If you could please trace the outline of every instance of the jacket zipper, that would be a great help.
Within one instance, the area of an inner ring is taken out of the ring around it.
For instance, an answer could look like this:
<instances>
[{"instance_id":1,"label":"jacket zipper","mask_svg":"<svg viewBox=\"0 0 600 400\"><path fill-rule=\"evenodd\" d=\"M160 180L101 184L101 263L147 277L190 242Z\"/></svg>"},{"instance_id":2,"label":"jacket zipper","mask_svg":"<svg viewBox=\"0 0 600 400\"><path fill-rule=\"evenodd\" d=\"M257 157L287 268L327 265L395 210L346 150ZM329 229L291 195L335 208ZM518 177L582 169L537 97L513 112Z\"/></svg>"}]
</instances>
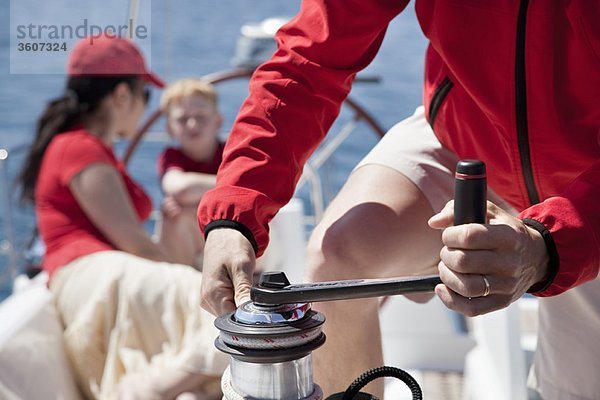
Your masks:
<instances>
[{"instance_id":1,"label":"jacket zipper","mask_svg":"<svg viewBox=\"0 0 600 400\"><path fill-rule=\"evenodd\" d=\"M453 86L453 82L448 78L450 77L445 77L438 87L436 89L431 99L429 109L429 123L433 130L433 128L436 116L439 109L448 93Z\"/></svg>"},{"instance_id":2,"label":"jacket zipper","mask_svg":"<svg viewBox=\"0 0 600 400\"><path fill-rule=\"evenodd\" d=\"M519 8L517 26L515 73L516 116L516 125L518 145L523 176L530 204L534 204L539 203L539 195L536 188L531 163L530 148L528 136L528 127L526 97L525 64L526 19L529 0L522 0Z\"/></svg>"}]
</instances>

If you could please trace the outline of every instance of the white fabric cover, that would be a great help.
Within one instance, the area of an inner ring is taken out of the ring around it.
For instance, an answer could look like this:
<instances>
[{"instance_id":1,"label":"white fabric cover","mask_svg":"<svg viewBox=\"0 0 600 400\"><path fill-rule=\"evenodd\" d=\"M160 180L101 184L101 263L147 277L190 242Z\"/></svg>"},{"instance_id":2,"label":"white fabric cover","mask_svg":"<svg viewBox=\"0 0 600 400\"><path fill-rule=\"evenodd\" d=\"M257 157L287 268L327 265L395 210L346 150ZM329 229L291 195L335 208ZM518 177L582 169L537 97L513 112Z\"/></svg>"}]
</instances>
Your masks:
<instances>
[{"instance_id":1,"label":"white fabric cover","mask_svg":"<svg viewBox=\"0 0 600 400\"><path fill-rule=\"evenodd\" d=\"M0 304L0 398L6 400L22 399L31 400L45 400L50 398L60 400L80 399L68 361L65 354L61 329L53 302L52 295L43 283L35 283L12 295Z\"/></svg>"}]
</instances>

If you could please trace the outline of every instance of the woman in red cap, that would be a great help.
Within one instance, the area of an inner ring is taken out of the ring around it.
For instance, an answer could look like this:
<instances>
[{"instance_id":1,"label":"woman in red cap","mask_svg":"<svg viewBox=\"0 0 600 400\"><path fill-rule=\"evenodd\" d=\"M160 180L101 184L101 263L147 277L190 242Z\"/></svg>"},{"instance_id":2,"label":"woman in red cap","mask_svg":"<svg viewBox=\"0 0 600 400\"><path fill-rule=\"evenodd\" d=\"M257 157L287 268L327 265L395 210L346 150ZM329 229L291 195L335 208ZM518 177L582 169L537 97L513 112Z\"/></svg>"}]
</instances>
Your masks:
<instances>
[{"instance_id":1,"label":"woman in red cap","mask_svg":"<svg viewBox=\"0 0 600 400\"><path fill-rule=\"evenodd\" d=\"M135 45L128 40L105 36L90 42L84 39L75 45L68 62L68 78L64 95L50 102L38 122L37 133L20 176L23 199L34 201L39 230L46 247L43 266L50 276L49 287L56 297L57 308L65 328L65 344L79 387L87 398L172 399L184 394L200 399L219 397L218 378L226 365L226 359L213 348L215 333L211 316L199 308L201 275L191 267L167 263L164 250L150 239L142 224L152 210L151 200L141 187L131 179L113 152L112 144L117 138L132 136L143 113L149 94L146 84L163 87L162 81L146 68L143 57Z\"/></svg>"}]
</instances>

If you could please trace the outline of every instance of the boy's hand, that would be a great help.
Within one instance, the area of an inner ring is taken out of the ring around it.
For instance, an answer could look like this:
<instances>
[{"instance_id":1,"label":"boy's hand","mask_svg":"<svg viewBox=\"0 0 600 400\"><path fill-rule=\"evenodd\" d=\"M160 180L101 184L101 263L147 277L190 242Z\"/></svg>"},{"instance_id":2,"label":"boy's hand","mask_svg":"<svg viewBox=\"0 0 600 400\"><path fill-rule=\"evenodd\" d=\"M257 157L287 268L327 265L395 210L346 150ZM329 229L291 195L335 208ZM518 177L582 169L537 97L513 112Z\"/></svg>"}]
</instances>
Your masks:
<instances>
[{"instance_id":1,"label":"boy's hand","mask_svg":"<svg viewBox=\"0 0 600 400\"><path fill-rule=\"evenodd\" d=\"M253 248L249 241L238 231L230 228L219 228L211 231L207 237L204 249L203 274L201 289L201 306L214 315L218 316L235 310L237 306L250 299L250 289L252 285L252 277L256 262Z\"/></svg>"},{"instance_id":2,"label":"boy's hand","mask_svg":"<svg viewBox=\"0 0 600 400\"><path fill-rule=\"evenodd\" d=\"M163 200L161 207L162 213L168 218L173 218L177 216L181 213L182 209L181 205L177 202L173 196L166 196Z\"/></svg>"}]
</instances>

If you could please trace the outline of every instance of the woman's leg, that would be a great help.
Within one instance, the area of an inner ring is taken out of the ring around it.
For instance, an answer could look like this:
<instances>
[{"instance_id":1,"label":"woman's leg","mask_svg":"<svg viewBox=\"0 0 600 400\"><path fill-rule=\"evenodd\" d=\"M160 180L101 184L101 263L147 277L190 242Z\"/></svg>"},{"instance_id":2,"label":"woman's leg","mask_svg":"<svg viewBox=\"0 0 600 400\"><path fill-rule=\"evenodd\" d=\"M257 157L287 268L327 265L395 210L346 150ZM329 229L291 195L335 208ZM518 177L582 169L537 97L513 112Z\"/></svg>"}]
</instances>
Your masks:
<instances>
[{"instance_id":1,"label":"woman's leg","mask_svg":"<svg viewBox=\"0 0 600 400\"><path fill-rule=\"evenodd\" d=\"M370 164L361 167L354 172L326 212L323 219L315 229L309 242L307 273L310 281L318 281L361 278L378 278L435 273L441 246L440 233L428 227L427 220L433 213L432 207L416 185L399 172L384 166ZM324 313L327 319L325 326L327 340L324 346L315 352L315 380L324 390L325 395L342 391L356 378L366 370L383 365L377 299L315 303L315 309ZM366 391L383 399L383 380L376 380Z\"/></svg>"}]
</instances>

